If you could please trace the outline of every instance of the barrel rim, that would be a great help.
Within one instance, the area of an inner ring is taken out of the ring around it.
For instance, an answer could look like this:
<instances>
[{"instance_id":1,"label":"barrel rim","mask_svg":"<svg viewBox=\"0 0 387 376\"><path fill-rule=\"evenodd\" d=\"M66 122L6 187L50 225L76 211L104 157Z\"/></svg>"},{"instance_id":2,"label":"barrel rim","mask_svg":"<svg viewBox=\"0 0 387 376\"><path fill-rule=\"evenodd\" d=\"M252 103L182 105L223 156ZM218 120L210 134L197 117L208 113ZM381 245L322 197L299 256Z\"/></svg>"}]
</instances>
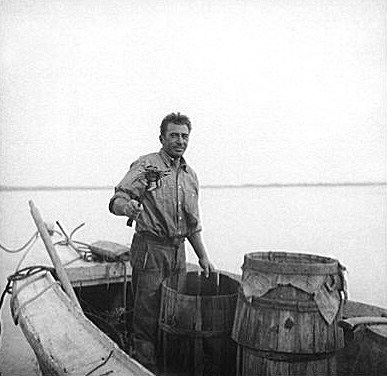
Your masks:
<instances>
[{"instance_id":1,"label":"barrel rim","mask_svg":"<svg viewBox=\"0 0 387 376\"><path fill-rule=\"evenodd\" d=\"M229 337L232 331L232 327L227 329L219 330L200 330L181 328L173 324L169 324L164 321L161 317L159 320L159 329L164 332L178 336L193 338L204 338L225 337L223 336Z\"/></svg>"},{"instance_id":2,"label":"barrel rim","mask_svg":"<svg viewBox=\"0 0 387 376\"><path fill-rule=\"evenodd\" d=\"M179 297L190 300L196 300L199 296L203 300L223 300L227 297L230 298L237 299L240 286L240 282L234 279L228 275L219 272L219 276L225 277L233 283L235 283L235 292L227 294L207 295L193 294L189 294L181 292L172 287L168 286L168 282L174 277L168 277L162 281L162 289L170 292L174 294ZM192 275L200 277L198 273L194 271L189 271L186 275Z\"/></svg>"},{"instance_id":3,"label":"barrel rim","mask_svg":"<svg viewBox=\"0 0 387 376\"><path fill-rule=\"evenodd\" d=\"M245 254L244 259L243 270L250 270L262 272L278 274L305 275L319 275L338 274L341 268L342 268L338 260L333 258L305 253L297 253L281 251L258 251ZM276 258L288 258L287 263L276 261ZM308 258L311 262L307 263L303 262L294 262L297 258L302 261ZM265 255L267 259L258 258Z\"/></svg>"},{"instance_id":4,"label":"barrel rim","mask_svg":"<svg viewBox=\"0 0 387 376\"><path fill-rule=\"evenodd\" d=\"M230 298L237 298L238 296L238 292L230 294L214 295L202 295L196 294L198 295L187 294L180 292L179 292L175 289L168 286L163 283L162 288L167 291L174 293L176 296L181 297L185 299L190 299L195 300L200 297L202 301L203 300L207 300L222 299L222 300L227 297Z\"/></svg>"}]
</instances>

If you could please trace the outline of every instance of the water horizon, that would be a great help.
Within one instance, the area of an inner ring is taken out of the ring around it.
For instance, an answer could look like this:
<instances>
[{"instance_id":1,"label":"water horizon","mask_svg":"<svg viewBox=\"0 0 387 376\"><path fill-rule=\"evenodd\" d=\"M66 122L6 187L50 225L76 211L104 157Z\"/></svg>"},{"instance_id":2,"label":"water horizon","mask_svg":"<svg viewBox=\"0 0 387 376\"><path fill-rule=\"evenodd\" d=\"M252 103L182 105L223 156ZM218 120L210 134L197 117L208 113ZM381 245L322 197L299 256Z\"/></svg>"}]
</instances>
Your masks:
<instances>
[{"instance_id":1,"label":"water horizon","mask_svg":"<svg viewBox=\"0 0 387 376\"><path fill-rule=\"evenodd\" d=\"M226 188L224 189L263 188L278 188L319 187L353 187L360 186L358 187L375 186L387 186L387 182L383 181L360 181L358 182L312 182L280 183L257 183L235 184L208 184L200 185L200 189L219 189ZM29 186L31 185L22 186L0 185L0 192L21 191L49 191L72 190L103 190L114 189L114 185L60 185L56 186L42 185Z\"/></svg>"}]
</instances>

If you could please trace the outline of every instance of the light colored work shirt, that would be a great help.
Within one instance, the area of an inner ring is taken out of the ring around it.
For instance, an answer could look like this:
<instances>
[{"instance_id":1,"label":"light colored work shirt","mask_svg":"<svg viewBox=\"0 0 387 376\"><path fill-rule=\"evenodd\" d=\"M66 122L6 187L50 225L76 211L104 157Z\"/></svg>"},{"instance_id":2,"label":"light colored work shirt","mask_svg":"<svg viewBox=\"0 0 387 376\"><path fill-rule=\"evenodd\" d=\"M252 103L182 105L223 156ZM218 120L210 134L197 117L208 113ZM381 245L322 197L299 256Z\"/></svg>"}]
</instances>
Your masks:
<instances>
[{"instance_id":1,"label":"light colored work shirt","mask_svg":"<svg viewBox=\"0 0 387 376\"><path fill-rule=\"evenodd\" d=\"M197 176L195 172L186 162L184 158L180 157L180 165L176 167L174 159L169 156L162 148L159 152L142 156L132 163L129 170L119 184L116 186L114 195L110 201L109 207L111 212L113 202L116 198L121 197L128 200L135 199L142 201L144 210L136 220L136 232L148 232L156 236L163 237L188 237L194 233L202 230L199 212L198 197L199 189L199 185ZM142 182L140 178L145 168L150 165L156 167L160 170L165 170L170 169L170 174L161 178L161 186L151 191L147 191L146 185Z\"/></svg>"}]
</instances>

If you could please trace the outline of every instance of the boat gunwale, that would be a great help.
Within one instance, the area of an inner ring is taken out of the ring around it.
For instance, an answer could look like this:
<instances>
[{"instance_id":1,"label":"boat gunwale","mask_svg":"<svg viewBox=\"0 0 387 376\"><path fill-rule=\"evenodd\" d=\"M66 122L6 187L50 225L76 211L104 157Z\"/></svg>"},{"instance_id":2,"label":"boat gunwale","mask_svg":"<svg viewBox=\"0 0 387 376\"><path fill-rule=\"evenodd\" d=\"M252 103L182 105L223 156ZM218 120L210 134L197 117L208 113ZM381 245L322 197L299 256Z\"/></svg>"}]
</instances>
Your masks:
<instances>
[{"instance_id":1,"label":"boat gunwale","mask_svg":"<svg viewBox=\"0 0 387 376\"><path fill-rule=\"evenodd\" d=\"M104 358L111 352L111 357L121 364L123 368L128 367L127 372L132 372L131 376L136 376L140 375L149 376L154 375L151 372L127 354L112 340L91 321L86 316L70 299L63 290L60 285L55 283L55 278L48 272L39 278L33 276L27 278L35 277L33 282L25 281L30 285L25 288L32 287L37 281L45 280L49 284L54 284L53 289L54 293L66 307L85 330L103 347L111 347L105 353L101 354L100 359ZM55 375L59 375L68 376L72 374L77 375L76 371L69 372L64 366L60 364L59 359L48 354L39 338L39 333L37 333L32 322L28 316L28 305L23 308L23 313L20 314L18 322L27 340L37 357L39 364L43 362L44 366L41 368L48 369ZM17 294L13 300L11 309L17 310L23 302ZM125 373L127 376L131 373Z\"/></svg>"}]
</instances>

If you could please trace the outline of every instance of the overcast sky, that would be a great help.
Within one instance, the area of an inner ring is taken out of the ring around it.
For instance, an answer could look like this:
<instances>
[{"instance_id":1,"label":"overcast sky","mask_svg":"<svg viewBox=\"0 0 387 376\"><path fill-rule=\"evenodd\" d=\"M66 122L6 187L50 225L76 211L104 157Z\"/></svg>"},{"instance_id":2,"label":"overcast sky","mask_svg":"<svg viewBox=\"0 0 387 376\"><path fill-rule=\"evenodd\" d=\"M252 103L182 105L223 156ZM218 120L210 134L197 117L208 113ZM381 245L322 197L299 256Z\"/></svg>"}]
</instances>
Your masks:
<instances>
[{"instance_id":1,"label":"overcast sky","mask_svg":"<svg viewBox=\"0 0 387 376\"><path fill-rule=\"evenodd\" d=\"M178 111L187 114L194 125L186 158L198 172L201 184L220 184L373 181L386 181L386 24L386 0L366 0L167 1L81 0L2 0L0 4L1 185L23 186L36 185L114 185L120 180L132 161L140 155L159 149L158 135L160 122L167 113Z\"/></svg>"}]
</instances>

